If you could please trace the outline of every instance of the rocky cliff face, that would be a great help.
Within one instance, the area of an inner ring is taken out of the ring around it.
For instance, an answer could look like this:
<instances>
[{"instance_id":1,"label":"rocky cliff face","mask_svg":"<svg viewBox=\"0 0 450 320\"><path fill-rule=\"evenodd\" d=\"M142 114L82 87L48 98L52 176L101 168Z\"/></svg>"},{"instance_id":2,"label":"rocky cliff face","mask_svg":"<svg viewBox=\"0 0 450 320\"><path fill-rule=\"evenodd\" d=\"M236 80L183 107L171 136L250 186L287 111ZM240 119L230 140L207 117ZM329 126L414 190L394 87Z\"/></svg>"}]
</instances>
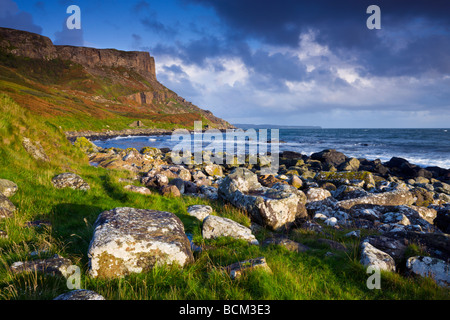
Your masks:
<instances>
[{"instance_id":1,"label":"rocky cliff face","mask_svg":"<svg viewBox=\"0 0 450 320\"><path fill-rule=\"evenodd\" d=\"M64 46L55 46L50 39L44 36L23 31L5 28L0 28L0 47L10 53L19 56L37 59L51 60L54 59L70 60L80 64L88 68L94 68L102 66L111 67L122 67L133 70L148 78L156 79L155 66L155 59L147 52L138 52L134 51L130 52L111 49L100 49L84 47Z\"/></svg>"},{"instance_id":2,"label":"rocky cliff face","mask_svg":"<svg viewBox=\"0 0 450 320\"><path fill-rule=\"evenodd\" d=\"M120 117L131 118L131 122L141 120L151 126L151 123L170 124L178 126L193 126L193 122L201 120L211 128L225 129L234 127L225 121L216 117L209 111L201 109L164 86L156 79L155 60L148 52L126 51L68 46L57 46L47 37L23 31L5 28L0 28L0 71L9 84L0 85L0 92L4 89L8 90L8 95L24 106L41 114L49 116L71 117L76 114L98 119L108 119ZM23 84L23 79L27 79L28 90L17 90L17 83Z\"/></svg>"}]
</instances>

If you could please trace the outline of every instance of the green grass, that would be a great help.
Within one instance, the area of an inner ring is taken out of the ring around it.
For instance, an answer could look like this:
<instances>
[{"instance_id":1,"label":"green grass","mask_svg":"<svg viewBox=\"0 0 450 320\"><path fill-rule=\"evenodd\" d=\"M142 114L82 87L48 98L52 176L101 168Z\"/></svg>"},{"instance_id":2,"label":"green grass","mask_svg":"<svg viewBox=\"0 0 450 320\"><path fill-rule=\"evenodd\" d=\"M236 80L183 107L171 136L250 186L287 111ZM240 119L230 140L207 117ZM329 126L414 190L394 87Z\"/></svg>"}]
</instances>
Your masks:
<instances>
[{"instance_id":1,"label":"green grass","mask_svg":"<svg viewBox=\"0 0 450 320\"><path fill-rule=\"evenodd\" d=\"M0 229L8 232L8 238L0 238L0 300L33 300L52 299L68 290L65 278L37 273L12 274L8 268L13 262L33 259L29 253L38 250L48 250L40 257L46 257L58 254L69 259L82 270L81 287L96 291L107 299L198 300L280 299L284 300L303 299L449 299L448 290L440 289L432 280L419 278L407 278L398 274L382 273L381 290L369 290L366 286L367 274L358 261L359 253L359 240L344 237L345 231L326 228L329 238L344 244L350 249L346 252L338 251L317 243L318 235L298 230L289 235L292 239L310 246L312 250L300 253L294 253L276 245L262 246L249 245L244 241L227 238L204 240L201 235L201 222L187 215L187 206L195 204L207 204L213 207L215 214L232 219L246 226L250 226L250 219L245 213L229 205L194 197L166 198L154 192L150 197L125 191L118 179L131 177L129 172L113 171L89 166L87 158L80 150L70 144L59 127L33 116L4 95L0 95L0 178L12 180L19 186L19 190L11 199L18 209L13 218L0 220ZM124 206L174 212L182 221L186 231L192 234L196 243L210 248L200 253L194 252L195 262L187 267L159 266L146 273L130 275L120 279L95 279L87 275L88 264L87 251L93 232L93 223L102 211ZM237 280L232 280L221 268L234 262L264 256L273 273L256 270L245 274ZM67 171L75 172L84 178L92 188L86 192L67 189L55 189L51 183L52 176ZM34 160L26 153L21 144L23 135L40 142L51 160L48 164ZM27 227L26 223L37 219L51 221L51 227ZM262 241L268 232L257 232L258 241ZM418 249L411 247L411 253Z\"/></svg>"}]
</instances>

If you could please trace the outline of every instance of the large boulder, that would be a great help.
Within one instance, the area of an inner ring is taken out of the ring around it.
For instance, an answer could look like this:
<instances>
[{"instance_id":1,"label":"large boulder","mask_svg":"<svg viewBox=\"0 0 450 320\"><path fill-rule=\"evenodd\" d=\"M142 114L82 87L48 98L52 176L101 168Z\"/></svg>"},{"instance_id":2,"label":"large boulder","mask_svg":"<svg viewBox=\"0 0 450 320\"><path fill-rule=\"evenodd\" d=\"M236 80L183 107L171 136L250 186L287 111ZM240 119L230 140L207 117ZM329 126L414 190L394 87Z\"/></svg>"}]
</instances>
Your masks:
<instances>
[{"instance_id":1,"label":"large boulder","mask_svg":"<svg viewBox=\"0 0 450 320\"><path fill-rule=\"evenodd\" d=\"M59 189L66 188L70 188L76 190L81 190L86 191L90 189L90 188L89 184L84 181L81 177L73 173L63 173L56 176L52 179L52 183L55 187Z\"/></svg>"},{"instance_id":2,"label":"large boulder","mask_svg":"<svg viewBox=\"0 0 450 320\"><path fill-rule=\"evenodd\" d=\"M184 227L180 219L170 212L130 208L115 208L115 209L101 213L95 223L94 234L89 247L88 254L90 267L89 272L91 276L106 278L118 277L133 273L138 273L148 271L156 265L169 264L176 264L183 266L194 261L189 241L184 231Z\"/></svg>"},{"instance_id":3,"label":"large boulder","mask_svg":"<svg viewBox=\"0 0 450 320\"><path fill-rule=\"evenodd\" d=\"M221 182L218 189L218 196L222 199L229 202L235 206L248 212L254 221L275 231L287 230L297 218L303 218L307 216L306 206L305 208L306 197L303 192L287 184L276 184L271 188L264 187L258 181L257 175L245 168L236 168L225 178Z\"/></svg>"},{"instance_id":4,"label":"large boulder","mask_svg":"<svg viewBox=\"0 0 450 320\"><path fill-rule=\"evenodd\" d=\"M252 233L250 229L230 219L216 216L212 215L208 215L203 221L202 234L203 238L208 239L212 239L220 237L231 237L237 239L241 239L246 241L252 244L259 244L258 241Z\"/></svg>"},{"instance_id":5,"label":"large boulder","mask_svg":"<svg viewBox=\"0 0 450 320\"><path fill-rule=\"evenodd\" d=\"M388 254L378 249L372 245L367 241L363 241L361 244L361 261L360 259L361 264L367 267L372 266L378 268L379 270L390 271L395 271L395 262L393 258Z\"/></svg>"},{"instance_id":6,"label":"large boulder","mask_svg":"<svg viewBox=\"0 0 450 320\"><path fill-rule=\"evenodd\" d=\"M429 277L433 279L438 285L446 288L450 287L450 283L449 264L444 261L439 259L426 256L415 256L411 257L407 260L406 267L409 272L413 274L419 275L423 277Z\"/></svg>"}]
</instances>

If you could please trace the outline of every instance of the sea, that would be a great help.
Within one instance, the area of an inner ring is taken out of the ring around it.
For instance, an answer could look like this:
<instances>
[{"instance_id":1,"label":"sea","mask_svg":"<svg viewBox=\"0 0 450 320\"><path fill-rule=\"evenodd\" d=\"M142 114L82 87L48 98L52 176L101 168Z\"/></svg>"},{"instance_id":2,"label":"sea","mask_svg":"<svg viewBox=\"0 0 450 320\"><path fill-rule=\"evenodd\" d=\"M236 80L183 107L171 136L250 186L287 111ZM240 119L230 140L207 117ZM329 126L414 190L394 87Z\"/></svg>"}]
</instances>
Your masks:
<instances>
[{"instance_id":1,"label":"sea","mask_svg":"<svg viewBox=\"0 0 450 320\"><path fill-rule=\"evenodd\" d=\"M247 141L247 151L252 150L249 146L256 143L270 151L272 147L270 143L271 137L278 135L279 141L278 147L280 152L289 150L307 155L327 149L334 149L343 153L348 157L363 158L370 160L379 159L383 162L389 161L393 156L403 158L414 164L424 167L433 166L450 169L450 128L435 129L318 129L267 129L267 138L257 135L256 139L243 138ZM161 148L176 148L184 138L202 142L204 147L216 140L212 139L208 136L199 134L194 136L191 132L190 136L175 139L171 135L151 136L136 136L118 137L105 140L99 140L93 141L97 146L105 148L115 147L124 149L132 147L138 150L147 146ZM223 149L226 150L225 145L227 136L224 132L222 135ZM251 129L258 133L260 129ZM248 134L249 128L245 129Z\"/></svg>"}]
</instances>

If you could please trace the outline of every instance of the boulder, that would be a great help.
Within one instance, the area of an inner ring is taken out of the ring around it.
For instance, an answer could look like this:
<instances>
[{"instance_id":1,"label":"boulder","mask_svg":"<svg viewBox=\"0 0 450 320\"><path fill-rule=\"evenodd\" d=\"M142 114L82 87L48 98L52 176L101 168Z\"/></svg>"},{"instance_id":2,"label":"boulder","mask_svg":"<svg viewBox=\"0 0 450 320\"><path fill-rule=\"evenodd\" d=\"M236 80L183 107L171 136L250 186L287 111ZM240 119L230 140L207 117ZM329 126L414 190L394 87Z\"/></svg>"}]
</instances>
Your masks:
<instances>
[{"instance_id":1,"label":"boulder","mask_svg":"<svg viewBox=\"0 0 450 320\"><path fill-rule=\"evenodd\" d=\"M306 191L307 203L311 202L315 202L324 200L331 197L331 193L328 190L320 188L309 188L307 192Z\"/></svg>"},{"instance_id":2,"label":"boulder","mask_svg":"<svg viewBox=\"0 0 450 320\"><path fill-rule=\"evenodd\" d=\"M212 215L208 215L203 221L202 234L203 238L208 239L212 239L220 237L231 237L237 239L241 239L246 241L252 244L259 244L258 240L255 237L252 233L250 229L230 219L216 216Z\"/></svg>"},{"instance_id":3,"label":"boulder","mask_svg":"<svg viewBox=\"0 0 450 320\"><path fill-rule=\"evenodd\" d=\"M361 261L360 259L361 264L367 267L372 266L376 267L380 270L391 271L395 271L395 263L393 258L388 254L376 248L367 241L363 241L361 244Z\"/></svg>"},{"instance_id":4,"label":"boulder","mask_svg":"<svg viewBox=\"0 0 450 320\"><path fill-rule=\"evenodd\" d=\"M443 208L437 211L437 214L435 219L434 220L434 224L443 232L447 234L450 234L450 207L446 207L448 208Z\"/></svg>"},{"instance_id":5,"label":"boulder","mask_svg":"<svg viewBox=\"0 0 450 320\"><path fill-rule=\"evenodd\" d=\"M0 179L0 193L1 193L7 197L9 198L13 196L17 192L18 188L18 186L13 182L9 180L4 179Z\"/></svg>"},{"instance_id":6,"label":"boulder","mask_svg":"<svg viewBox=\"0 0 450 320\"><path fill-rule=\"evenodd\" d=\"M69 292L60 295L53 299L54 300L75 300L73 301L79 300L77 301L86 300L105 300L105 298L101 295L93 291L89 290L81 289L77 289L79 290L73 290Z\"/></svg>"},{"instance_id":7,"label":"boulder","mask_svg":"<svg viewBox=\"0 0 450 320\"><path fill-rule=\"evenodd\" d=\"M188 207L187 211L190 216L194 216L195 217L199 220L202 221L213 212L213 210L211 206L205 205L193 205Z\"/></svg>"},{"instance_id":8,"label":"boulder","mask_svg":"<svg viewBox=\"0 0 450 320\"><path fill-rule=\"evenodd\" d=\"M48 162L50 161L49 157L46 154L42 146L39 141L33 142L29 139L25 137L24 137L22 141L22 144L25 149L35 160L39 160L43 161Z\"/></svg>"},{"instance_id":9,"label":"boulder","mask_svg":"<svg viewBox=\"0 0 450 320\"><path fill-rule=\"evenodd\" d=\"M366 185L375 185L375 182L372 173L365 171L358 171L354 172L344 171L337 172L323 171L316 174L315 178L317 182L331 182L337 185L347 184L348 185L355 184L357 181L360 185L362 180L363 184L359 186Z\"/></svg>"},{"instance_id":10,"label":"boulder","mask_svg":"<svg viewBox=\"0 0 450 320\"><path fill-rule=\"evenodd\" d=\"M189 241L184 231L184 227L180 219L172 213L160 211L130 208L115 208L115 209L101 213L94 224L94 234L88 249L89 267L90 276L105 278L121 277L131 273L138 273L148 271L156 265L169 264L175 264L183 266L194 261Z\"/></svg>"},{"instance_id":11,"label":"boulder","mask_svg":"<svg viewBox=\"0 0 450 320\"><path fill-rule=\"evenodd\" d=\"M161 194L162 195L168 197L181 197L181 194L179 189L174 185L164 185L166 186L162 186L160 190Z\"/></svg>"},{"instance_id":12,"label":"boulder","mask_svg":"<svg viewBox=\"0 0 450 320\"><path fill-rule=\"evenodd\" d=\"M289 180L289 184L297 189L300 189L302 187L303 183L303 181L296 175L292 175Z\"/></svg>"},{"instance_id":13,"label":"boulder","mask_svg":"<svg viewBox=\"0 0 450 320\"><path fill-rule=\"evenodd\" d=\"M67 277L71 275L69 268L73 263L68 259L55 255L54 257L46 259L33 260L29 261L19 261L15 262L10 266L10 270L14 273L31 272L40 272L52 275L58 275L62 276Z\"/></svg>"},{"instance_id":14,"label":"boulder","mask_svg":"<svg viewBox=\"0 0 450 320\"><path fill-rule=\"evenodd\" d=\"M358 171L360 166L360 162L358 159L354 158L350 158L340 165L339 165L337 169L340 171Z\"/></svg>"},{"instance_id":15,"label":"boulder","mask_svg":"<svg viewBox=\"0 0 450 320\"><path fill-rule=\"evenodd\" d=\"M276 183L285 183L284 180L277 178L274 175L270 174L266 174L268 175L264 175L258 176L258 182L259 182L265 187L269 187L269 188L273 187Z\"/></svg>"},{"instance_id":16,"label":"boulder","mask_svg":"<svg viewBox=\"0 0 450 320\"><path fill-rule=\"evenodd\" d=\"M289 185L277 183L271 188L264 187L258 181L257 175L245 168L236 168L226 177L221 182L218 189L218 196L222 199L229 202L235 206L248 212L256 223L266 226L275 231L287 230L297 218L303 218L307 216L306 206L305 208L306 198L303 192Z\"/></svg>"},{"instance_id":17,"label":"boulder","mask_svg":"<svg viewBox=\"0 0 450 320\"><path fill-rule=\"evenodd\" d=\"M410 205L414 203L415 199L411 193L412 192L401 190L380 193L376 194L370 194L363 197L345 200L342 200L337 203L337 206L344 209L351 209L355 205L364 204L368 204L384 206Z\"/></svg>"},{"instance_id":18,"label":"boulder","mask_svg":"<svg viewBox=\"0 0 450 320\"><path fill-rule=\"evenodd\" d=\"M148 188L144 187L137 186L133 185L126 185L128 186L124 186L124 189L131 192L139 193L145 195L151 195L151 191Z\"/></svg>"},{"instance_id":19,"label":"boulder","mask_svg":"<svg viewBox=\"0 0 450 320\"><path fill-rule=\"evenodd\" d=\"M310 158L314 160L317 160L325 164L330 165L337 167L342 164L346 161L346 157L344 154L333 149L328 149L320 152L311 154Z\"/></svg>"},{"instance_id":20,"label":"boulder","mask_svg":"<svg viewBox=\"0 0 450 320\"><path fill-rule=\"evenodd\" d=\"M204 167L203 169L207 175L212 176L218 176L222 177L223 175L223 167L217 164L209 164L205 166Z\"/></svg>"},{"instance_id":21,"label":"boulder","mask_svg":"<svg viewBox=\"0 0 450 320\"><path fill-rule=\"evenodd\" d=\"M179 178L175 178L175 179L170 180L169 185L173 186L172 185L177 187L181 195L185 193L185 182L183 179Z\"/></svg>"},{"instance_id":22,"label":"boulder","mask_svg":"<svg viewBox=\"0 0 450 320\"><path fill-rule=\"evenodd\" d=\"M407 260L406 267L409 272L424 277L429 277L433 279L438 285L446 288L450 288L450 269L449 264L444 261L439 259L426 256L415 256L411 257Z\"/></svg>"},{"instance_id":23,"label":"boulder","mask_svg":"<svg viewBox=\"0 0 450 320\"><path fill-rule=\"evenodd\" d=\"M407 249L408 244L409 244L407 240L403 238L399 238L397 239L389 236L385 235L374 236L370 236L366 239L371 245L380 250L390 255L394 260L398 264L403 261L404 255Z\"/></svg>"},{"instance_id":24,"label":"boulder","mask_svg":"<svg viewBox=\"0 0 450 320\"><path fill-rule=\"evenodd\" d=\"M84 181L81 177L73 173L63 173L56 176L52 179L52 183L55 187L59 189L66 188L70 188L76 190L81 190L86 191L90 189L90 188L89 184Z\"/></svg>"}]
</instances>

